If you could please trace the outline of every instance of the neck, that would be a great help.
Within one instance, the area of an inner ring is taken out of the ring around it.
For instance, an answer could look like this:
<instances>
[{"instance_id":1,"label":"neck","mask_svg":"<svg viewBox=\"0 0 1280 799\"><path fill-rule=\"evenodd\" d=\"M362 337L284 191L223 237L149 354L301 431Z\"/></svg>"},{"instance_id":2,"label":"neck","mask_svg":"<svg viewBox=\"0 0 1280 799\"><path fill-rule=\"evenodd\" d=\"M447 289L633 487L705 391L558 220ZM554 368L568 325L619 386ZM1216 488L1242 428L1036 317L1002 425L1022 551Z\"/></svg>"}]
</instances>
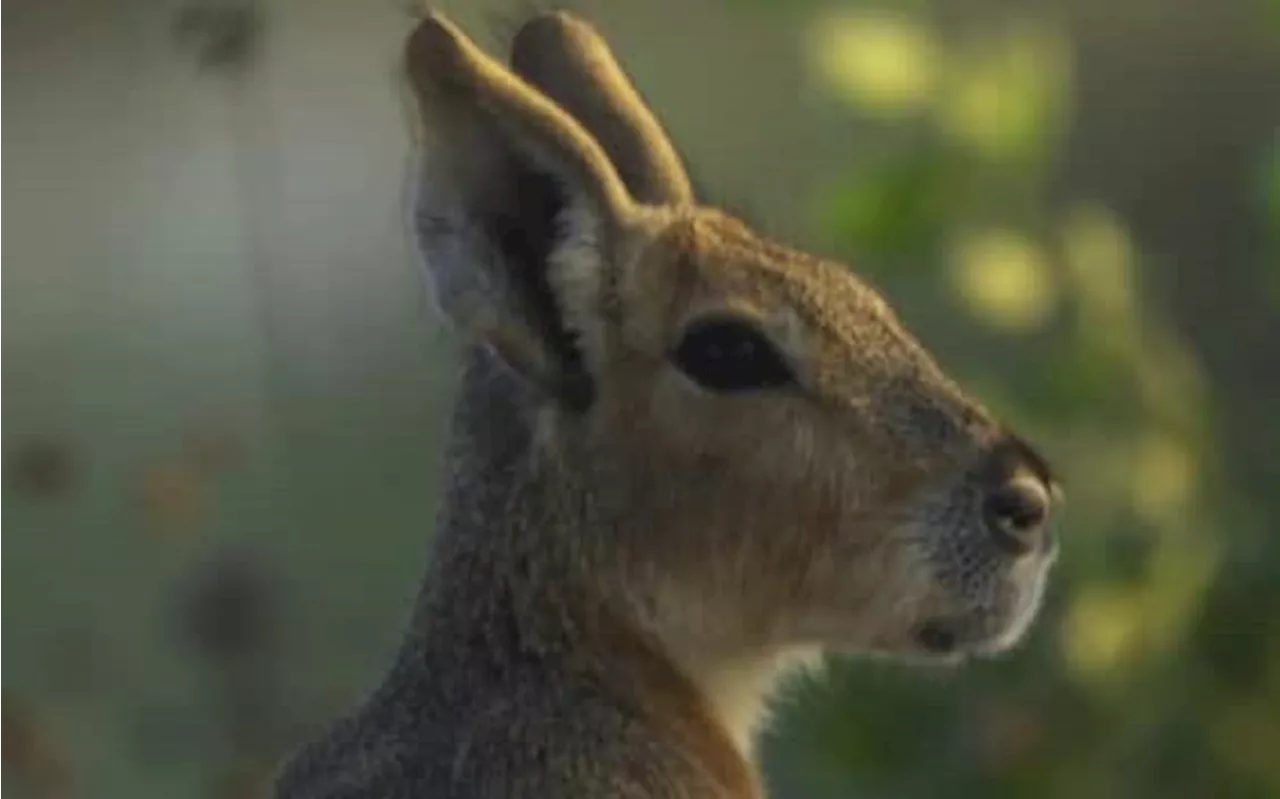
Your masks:
<instances>
[{"instance_id":1,"label":"neck","mask_svg":"<svg viewBox=\"0 0 1280 799\"><path fill-rule=\"evenodd\" d=\"M448 463L448 503L442 510L433 559L397 671L421 671L445 696L474 691L504 691L504 685L472 685L471 673L489 672L499 683L514 663L547 672L550 679L604 684L614 703L677 751L690 755L721 784L736 786L742 796L758 796L758 780L752 763L752 742L767 698L786 659L776 654L737 659L705 657L654 634L626 606L594 585L599 574L574 573L569 558L557 558L545 527L567 522L549 518L545 492L537 483L548 476L531 474L535 397L486 353L470 355L454 419Z\"/></svg>"}]
</instances>

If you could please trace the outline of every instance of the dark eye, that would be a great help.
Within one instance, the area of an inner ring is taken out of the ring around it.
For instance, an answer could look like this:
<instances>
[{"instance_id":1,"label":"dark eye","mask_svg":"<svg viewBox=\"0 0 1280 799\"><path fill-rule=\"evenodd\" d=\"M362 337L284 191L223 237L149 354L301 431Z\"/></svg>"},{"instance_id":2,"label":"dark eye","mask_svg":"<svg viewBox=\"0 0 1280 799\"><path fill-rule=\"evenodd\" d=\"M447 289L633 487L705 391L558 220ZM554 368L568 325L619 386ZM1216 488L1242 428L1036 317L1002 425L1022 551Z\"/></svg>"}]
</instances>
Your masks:
<instances>
[{"instance_id":1,"label":"dark eye","mask_svg":"<svg viewBox=\"0 0 1280 799\"><path fill-rule=\"evenodd\" d=\"M792 371L770 342L750 324L736 319L709 319L695 322L689 326L671 358L685 374L705 388L719 392L729 392L776 387L793 383L794 377Z\"/></svg>"}]
</instances>

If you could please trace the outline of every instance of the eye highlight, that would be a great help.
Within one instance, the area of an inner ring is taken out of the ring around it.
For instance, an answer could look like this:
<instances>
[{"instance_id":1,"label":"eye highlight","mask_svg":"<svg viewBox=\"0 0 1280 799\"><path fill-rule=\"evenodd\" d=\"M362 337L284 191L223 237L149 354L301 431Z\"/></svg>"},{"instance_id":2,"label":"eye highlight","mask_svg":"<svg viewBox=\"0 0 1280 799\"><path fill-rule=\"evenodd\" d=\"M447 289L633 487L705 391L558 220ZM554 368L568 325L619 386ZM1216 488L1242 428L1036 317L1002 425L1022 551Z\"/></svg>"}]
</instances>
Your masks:
<instances>
[{"instance_id":1,"label":"eye highlight","mask_svg":"<svg viewBox=\"0 0 1280 799\"><path fill-rule=\"evenodd\" d=\"M794 373L769 340L750 323L736 318L720 318L699 319L687 327L680 342L671 355L672 362L690 378L708 390L723 393L774 388L794 383Z\"/></svg>"}]
</instances>

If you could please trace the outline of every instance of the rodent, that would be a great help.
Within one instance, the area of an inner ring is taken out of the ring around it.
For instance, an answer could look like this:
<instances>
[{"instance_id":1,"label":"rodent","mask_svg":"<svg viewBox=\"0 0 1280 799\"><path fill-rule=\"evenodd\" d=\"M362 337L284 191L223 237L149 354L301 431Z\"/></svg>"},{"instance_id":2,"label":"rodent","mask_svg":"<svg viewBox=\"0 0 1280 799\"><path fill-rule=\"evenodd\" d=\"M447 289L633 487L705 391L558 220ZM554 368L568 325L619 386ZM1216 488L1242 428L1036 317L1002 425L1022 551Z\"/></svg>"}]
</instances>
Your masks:
<instances>
[{"instance_id":1,"label":"rodent","mask_svg":"<svg viewBox=\"0 0 1280 799\"><path fill-rule=\"evenodd\" d=\"M786 671L827 650L938 660L1009 649L1033 620L1056 552L1048 518L1059 487L1044 458L950 380L877 292L845 267L769 240L723 211L700 204L679 154L595 28L571 14L549 11L526 21L514 38L510 67L486 55L445 17L428 14L409 37L404 64L418 107L424 157L415 227L438 304L466 343L466 367L452 421L445 500L421 594L401 650L382 684L356 709L294 755L276 783L281 799L569 797L762 797L764 789L752 746L771 688Z\"/></svg>"}]
</instances>

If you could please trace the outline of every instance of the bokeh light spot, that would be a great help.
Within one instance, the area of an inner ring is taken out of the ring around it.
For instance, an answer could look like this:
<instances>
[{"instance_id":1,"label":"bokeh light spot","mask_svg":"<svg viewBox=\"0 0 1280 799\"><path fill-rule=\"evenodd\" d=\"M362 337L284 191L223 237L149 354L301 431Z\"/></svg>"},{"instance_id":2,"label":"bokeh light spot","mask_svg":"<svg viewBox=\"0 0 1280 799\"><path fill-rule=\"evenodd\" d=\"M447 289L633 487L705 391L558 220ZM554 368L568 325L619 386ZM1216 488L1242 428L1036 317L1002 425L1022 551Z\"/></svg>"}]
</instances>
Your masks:
<instances>
[{"instance_id":1,"label":"bokeh light spot","mask_svg":"<svg viewBox=\"0 0 1280 799\"><path fill-rule=\"evenodd\" d=\"M931 102L942 70L943 53L931 32L917 21L884 12L846 12L821 16L811 25L809 53L815 70L839 94L869 113L884 116L898 116L917 111Z\"/></svg>"},{"instance_id":2,"label":"bokeh light spot","mask_svg":"<svg viewBox=\"0 0 1280 799\"><path fill-rule=\"evenodd\" d=\"M1103 677L1125 664L1138 650L1141 621L1140 605L1137 597L1130 592L1115 588L1098 587L1082 593L1071 607L1063 628L1063 657L1073 671L1088 678Z\"/></svg>"},{"instance_id":3,"label":"bokeh light spot","mask_svg":"<svg viewBox=\"0 0 1280 799\"><path fill-rule=\"evenodd\" d=\"M964 234L953 246L951 256L951 275L955 289L967 308L978 318L999 329L1015 332L1027 331L1043 325L1054 311L1058 298L1058 290L1051 270L1041 249L1030 239L1014 231L998 229Z\"/></svg>"},{"instance_id":4,"label":"bokeh light spot","mask_svg":"<svg viewBox=\"0 0 1280 799\"><path fill-rule=\"evenodd\" d=\"M1139 442L1134 454L1133 473L1131 483L1133 508L1141 516L1154 524L1175 522L1182 517L1196 478L1196 466L1194 456L1181 441L1169 435L1154 433L1146 436Z\"/></svg>"},{"instance_id":5,"label":"bokeh light spot","mask_svg":"<svg viewBox=\"0 0 1280 799\"><path fill-rule=\"evenodd\" d=\"M1076 208L1067 215L1063 228L1063 249L1068 273L1074 282L1080 299L1089 309L1111 320L1131 314L1134 304L1133 276L1137 261L1134 244L1122 223L1105 208L1091 205Z\"/></svg>"},{"instance_id":6,"label":"bokeh light spot","mask_svg":"<svg viewBox=\"0 0 1280 799\"><path fill-rule=\"evenodd\" d=\"M963 56L952 60L947 72L948 85L939 108L941 129L955 140L994 160L1017 159L1040 152L1066 98L1069 72L1066 47L1051 33L1037 28L1013 31L975 43Z\"/></svg>"}]
</instances>

